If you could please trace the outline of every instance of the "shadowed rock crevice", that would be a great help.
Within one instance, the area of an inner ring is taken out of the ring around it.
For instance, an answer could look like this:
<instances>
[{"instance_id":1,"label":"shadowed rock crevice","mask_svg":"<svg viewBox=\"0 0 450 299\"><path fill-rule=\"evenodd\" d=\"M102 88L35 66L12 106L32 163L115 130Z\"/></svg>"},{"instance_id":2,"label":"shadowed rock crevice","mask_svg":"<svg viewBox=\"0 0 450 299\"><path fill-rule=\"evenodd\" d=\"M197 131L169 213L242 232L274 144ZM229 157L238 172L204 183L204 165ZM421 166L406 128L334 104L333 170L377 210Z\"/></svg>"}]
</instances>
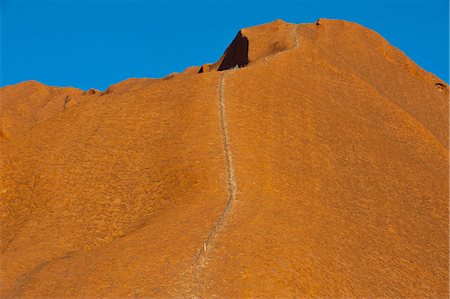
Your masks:
<instances>
[{"instance_id":1,"label":"shadowed rock crevice","mask_svg":"<svg viewBox=\"0 0 450 299\"><path fill-rule=\"evenodd\" d=\"M240 30L237 35L232 42L228 47L223 55L219 61L214 64L205 64L200 68L199 73L203 73L213 71L221 71L237 67L241 68L247 66L249 62L248 56L249 48L249 42L248 38L243 35Z\"/></svg>"},{"instance_id":2,"label":"shadowed rock crevice","mask_svg":"<svg viewBox=\"0 0 450 299\"><path fill-rule=\"evenodd\" d=\"M220 71L230 69L236 66L241 67L245 67L249 63L248 58L249 41L248 41L247 37L243 36L241 30L227 49L218 69Z\"/></svg>"},{"instance_id":3,"label":"shadowed rock crevice","mask_svg":"<svg viewBox=\"0 0 450 299\"><path fill-rule=\"evenodd\" d=\"M444 84L439 82L437 83L435 83L436 88L440 91L442 91L446 89L448 87Z\"/></svg>"}]
</instances>

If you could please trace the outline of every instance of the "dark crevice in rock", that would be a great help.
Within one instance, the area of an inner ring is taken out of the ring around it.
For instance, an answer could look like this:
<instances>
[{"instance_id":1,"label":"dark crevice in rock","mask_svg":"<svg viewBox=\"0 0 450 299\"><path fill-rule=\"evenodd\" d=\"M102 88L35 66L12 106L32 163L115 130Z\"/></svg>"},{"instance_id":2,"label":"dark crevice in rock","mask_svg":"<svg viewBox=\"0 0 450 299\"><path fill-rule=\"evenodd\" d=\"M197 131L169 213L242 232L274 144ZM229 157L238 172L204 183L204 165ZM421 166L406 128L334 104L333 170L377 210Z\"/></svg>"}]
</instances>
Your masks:
<instances>
[{"instance_id":1,"label":"dark crevice in rock","mask_svg":"<svg viewBox=\"0 0 450 299\"><path fill-rule=\"evenodd\" d=\"M217 63L213 64L204 64L200 69L198 73L204 73L212 71L222 71L234 68L239 68L247 66L249 62L248 58L249 42L247 37L243 36L241 30L228 47L225 52Z\"/></svg>"},{"instance_id":2,"label":"dark crevice in rock","mask_svg":"<svg viewBox=\"0 0 450 299\"><path fill-rule=\"evenodd\" d=\"M444 90L448 87L444 84L439 82L437 83L435 83L436 88L439 90Z\"/></svg>"},{"instance_id":3,"label":"dark crevice in rock","mask_svg":"<svg viewBox=\"0 0 450 299\"><path fill-rule=\"evenodd\" d=\"M248 57L249 42L246 36L245 38L242 34L240 30L239 32L233 41L227 49L226 49L224 57L217 71L221 71L233 68L237 66L240 67L244 67L249 64Z\"/></svg>"}]
</instances>

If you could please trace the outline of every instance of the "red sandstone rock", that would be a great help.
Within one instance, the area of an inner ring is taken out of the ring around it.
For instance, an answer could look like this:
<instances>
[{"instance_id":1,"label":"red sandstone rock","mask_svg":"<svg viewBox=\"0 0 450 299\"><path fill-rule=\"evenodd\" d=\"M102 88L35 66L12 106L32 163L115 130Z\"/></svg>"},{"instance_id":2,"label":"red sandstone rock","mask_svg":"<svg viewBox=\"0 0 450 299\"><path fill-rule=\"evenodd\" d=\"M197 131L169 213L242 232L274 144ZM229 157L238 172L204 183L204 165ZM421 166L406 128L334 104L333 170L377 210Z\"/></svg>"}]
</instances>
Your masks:
<instances>
[{"instance_id":1,"label":"red sandstone rock","mask_svg":"<svg viewBox=\"0 0 450 299\"><path fill-rule=\"evenodd\" d=\"M106 92L84 97L81 90L53 88L34 82L1 88L2 156L0 188L1 234L1 297L208 297L448 297L448 87L443 81L422 69L375 32L353 23L321 19L319 23L296 25L279 21L242 30L218 62L202 69L191 69L168 80L130 79L112 86ZM72 104L64 109L66 96Z\"/></svg>"}]
</instances>

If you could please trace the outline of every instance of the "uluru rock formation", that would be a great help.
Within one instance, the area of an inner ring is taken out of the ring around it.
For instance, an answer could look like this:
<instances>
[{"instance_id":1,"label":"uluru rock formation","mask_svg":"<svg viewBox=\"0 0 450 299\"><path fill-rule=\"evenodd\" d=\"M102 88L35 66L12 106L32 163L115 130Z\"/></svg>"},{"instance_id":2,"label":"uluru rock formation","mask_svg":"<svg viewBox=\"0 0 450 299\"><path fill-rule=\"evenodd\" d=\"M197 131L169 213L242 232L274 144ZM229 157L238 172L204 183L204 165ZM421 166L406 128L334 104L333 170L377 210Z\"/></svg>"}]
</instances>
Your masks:
<instances>
[{"instance_id":1,"label":"uluru rock formation","mask_svg":"<svg viewBox=\"0 0 450 299\"><path fill-rule=\"evenodd\" d=\"M280 21L241 30L217 63L190 68L186 72L161 79L131 79L112 86L104 92L51 87L35 82L26 82L0 89L2 119L0 196L1 214L1 247L0 298L187 297L448 297L448 86L442 80L425 71L376 33L355 23L321 19L317 23L296 25Z\"/></svg>"}]
</instances>

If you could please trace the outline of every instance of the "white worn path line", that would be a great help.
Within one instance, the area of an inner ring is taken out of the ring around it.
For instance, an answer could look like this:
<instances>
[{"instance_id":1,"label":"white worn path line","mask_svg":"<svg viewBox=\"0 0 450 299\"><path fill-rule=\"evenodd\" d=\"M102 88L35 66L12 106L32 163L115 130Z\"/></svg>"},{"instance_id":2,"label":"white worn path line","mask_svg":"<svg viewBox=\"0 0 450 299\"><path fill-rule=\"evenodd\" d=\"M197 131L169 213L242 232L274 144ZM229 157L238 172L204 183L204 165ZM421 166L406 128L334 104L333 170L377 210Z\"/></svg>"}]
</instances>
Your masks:
<instances>
[{"instance_id":1,"label":"white worn path line","mask_svg":"<svg viewBox=\"0 0 450 299\"><path fill-rule=\"evenodd\" d=\"M297 33L298 25L299 25L301 24L297 24L296 26L295 24L294 31L295 47L298 48L298 38Z\"/></svg>"},{"instance_id":2,"label":"white worn path line","mask_svg":"<svg viewBox=\"0 0 450 299\"><path fill-rule=\"evenodd\" d=\"M232 152L230 146L226 116L225 93L225 79L228 73L232 72L234 70L226 70L222 72L219 80L218 91L218 97L220 117L220 123L223 139L224 149L226 161L227 179L227 185L229 196L226 206L216 222L211 229L201 248L195 257L194 263L199 263L200 258L204 257L206 252L224 221L231 208L232 203L234 202L237 190L232 157ZM293 31L295 43L295 48L299 47L297 34L299 23L294 27Z\"/></svg>"},{"instance_id":3,"label":"white worn path line","mask_svg":"<svg viewBox=\"0 0 450 299\"><path fill-rule=\"evenodd\" d=\"M219 89L219 95L220 117L221 127L223 136L224 148L226 156L227 169L228 179L228 188L231 199L235 197L236 185L234 173L234 169L228 133L226 114L225 97L224 93L225 89L225 77L227 73L225 72L220 76Z\"/></svg>"},{"instance_id":4,"label":"white worn path line","mask_svg":"<svg viewBox=\"0 0 450 299\"><path fill-rule=\"evenodd\" d=\"M296 48L300 47L299 46L298 39L297 31L298 33L298 28L300 24L297 24L296 26L295 24L294 31L295 47Z\"/></svg>"},{"instance_id":5,"label":"white worn path line","mask_svg":"<svg viewBox=\"0 0 450 299\"><path fill-rule=\"evenodd\" d=\"M226 163L227 179L227 186L229 197L225 207L218 219L211 229L202 247L199 251L194 260L196 264L205 254L207 249L210 245L224 221L226 216L229 212L232 204L235 199L236 189L236 184L232 159L232 154L230 146L226 116L225 95L224 96L225 86L225 78L227 74L233 71L223 71L220 77L218 87L218 99L220 119L220 124L223 140Z\"/></svg>"}]
</instances>

